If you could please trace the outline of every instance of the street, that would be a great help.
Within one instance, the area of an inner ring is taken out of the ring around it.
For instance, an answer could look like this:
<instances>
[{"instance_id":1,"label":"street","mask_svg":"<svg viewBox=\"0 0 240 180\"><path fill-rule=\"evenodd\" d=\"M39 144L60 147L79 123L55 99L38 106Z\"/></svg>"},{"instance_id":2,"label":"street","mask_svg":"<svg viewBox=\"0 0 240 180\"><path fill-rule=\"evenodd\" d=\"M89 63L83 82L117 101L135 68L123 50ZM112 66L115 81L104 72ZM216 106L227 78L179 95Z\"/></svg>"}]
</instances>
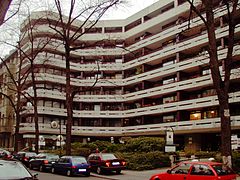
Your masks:
<instances>
[{"instance_id":1,"label":"street","mask_svg":"<svg viewBox=\"0 0 240 180\"><path fill-rule=\"evenodd\" d=\"M59 180L64 180L69 179L69 180L73 179L80 178L83 180L97 180L101 179L114 180L148 180L151 176L151 175L155 174L159 172L166 171L166 169L158 169L158 170L140 171L135 171L123 170L121 174L117 175L115 173L111 173L103 175L99 175L95 173L91 173L91 176L89 177L80 176L74 177L68 177L63 175L53 174L44 172L34 171L30 171L33 173L37 173L38 175L39 180L53 180L53 178Z\"/></svg>"},{"instance_id":2,"label":"street","mask_svg":"<svg viewBox=\"0 0 240 180\"><path fill-rule=\"evenodd\" d=\"M89 177L80 176L74 177L68 177L63 175L53 174L44 172L34 171L30 171L33 173L37 173L38 175L39 180L51 180L55 179L60 180L69 180L79 178L82 180L97 180L101 179L112 180L148 180L152 175L157 173L166 171L168 169L157 169L155 170L137 171L124 170L120 175L116 175L115 173L112 173L104 175L99 175L95 173L91 173L91 176ZM240 180L240 177L238 177L237 180Z\"/></svg>"}]
</instances>

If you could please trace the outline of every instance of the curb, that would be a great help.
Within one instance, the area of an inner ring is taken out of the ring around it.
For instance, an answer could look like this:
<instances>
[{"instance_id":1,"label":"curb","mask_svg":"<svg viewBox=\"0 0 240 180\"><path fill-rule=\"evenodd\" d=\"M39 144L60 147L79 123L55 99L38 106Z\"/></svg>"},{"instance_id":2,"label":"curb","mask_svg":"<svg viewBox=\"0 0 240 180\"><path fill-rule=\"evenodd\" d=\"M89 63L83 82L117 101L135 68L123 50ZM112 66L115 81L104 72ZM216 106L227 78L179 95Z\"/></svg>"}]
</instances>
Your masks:
<instances>
[{"instance_id":1,"label":"curb","mask_svg":"<svg viewBox=\"0 0 240 180\"><path fill-rule=\"evenodd\" d=\"M118 180L120 179L116 179L108 177L95 174L92 174L91 172L91 176L96 177L100 179L114 180Z\"/></svg>"}]
</instances>

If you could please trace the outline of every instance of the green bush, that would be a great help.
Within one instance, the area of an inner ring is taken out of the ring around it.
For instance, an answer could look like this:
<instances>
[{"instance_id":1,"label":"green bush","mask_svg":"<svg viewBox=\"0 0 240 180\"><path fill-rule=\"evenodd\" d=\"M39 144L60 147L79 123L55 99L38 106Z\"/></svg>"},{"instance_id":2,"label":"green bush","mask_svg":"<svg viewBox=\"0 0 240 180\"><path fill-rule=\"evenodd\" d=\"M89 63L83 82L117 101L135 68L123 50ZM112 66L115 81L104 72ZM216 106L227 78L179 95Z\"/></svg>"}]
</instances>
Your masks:
<instances>
[{"instance_id":1,"label":"green bush","mask_svg":"<svg viewBox=\"0 0 240 180\"><path fill-rule=\"evenodd\" d=\"M91 153L92 152L90 148L86 148L82 147L83 148L79 148L71 151L73 152L70 154L77 156L83 156L87 158Z\"/></svg>"},{"instance_id":2,"label":"green bush","mask_svg":"<svg viewBox=\"0 0 240 180\"><path fill-rule=\"evenodd\" d=\"M169 167L170 165L170 163L169 156L164 154L163 152L157 151L153 151L155 152L142 153L138 152L132 153L122 153L121 156L126 160L127 164L127 169L134 170L147 170L159 168L164 167Z\"/></svg>"},{"instance_id":3,"label":"green bush","mask_svg":"<svg viewBox=\"0 0 240 180\"><path fill-rule=\"evenodd\" d=\"M240 170L240 152L236 151L233 151L232 156L232 162L234 171L238 172L239 174Z\"/></svg>"},{"instance_id":4,"label":"green bush","mask_svg":"<svg viewBox=\"0 0 240 180\"><path fill-rule=\"evenodd\" d=\"M133 138L128 140L125 145L124 148L121 149L122 152L148 152L159 151L163 151L164 149L165 142L163 138L153 137L141 137L137 138Z\"/></svg>"},{"instance_id":5,"label":"green bush","mask_svg":"<svg viewBox=\"0 0 240 180\"><path fill-rule=\"evenodd\" d=\"M205 151L197 151L199 152L195 152L195 156L198 158L208 158L212 157L215 158L217 154L217 152L211 151L213 152Z\"/></svg>"}]
</instances>

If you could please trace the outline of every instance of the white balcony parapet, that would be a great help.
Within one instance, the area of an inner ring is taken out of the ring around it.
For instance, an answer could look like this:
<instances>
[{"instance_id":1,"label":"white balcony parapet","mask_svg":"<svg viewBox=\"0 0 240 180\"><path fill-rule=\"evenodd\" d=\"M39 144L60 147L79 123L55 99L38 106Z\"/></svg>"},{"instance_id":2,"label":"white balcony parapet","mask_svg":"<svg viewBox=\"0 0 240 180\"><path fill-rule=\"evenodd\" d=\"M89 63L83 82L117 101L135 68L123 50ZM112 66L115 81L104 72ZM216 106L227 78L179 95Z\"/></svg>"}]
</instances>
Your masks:
<instances>
[{"instance_id":1,"label":"white balcony parapet","mask_svg":"<svg viewBox=\"0 0 240 180\"><path fill-rule=\"evenodd\" d=\"M197 108L210 107L219 104L218 99L216 95L212 96L182 101L174 102L158 105L152 106L133 109L120 111L98 111L90 110L92 111L82 110L74 110L73 113L73 117L80 118L87 118L91 117L96 118L126 118L139 116L146 115L151 115L155 114L171 112L181 110L188 110L194 108L192 107ZM38 113L41 114L60 116L67 116L67 110L65 109L51 107L43 106L38 106ZM229 93L229 102L232 103L236 102L240 102L240 91L232 93ZM22 114L33 114L33 107L29 106L24 108L27 109L23 111Z\"/></svg>"},{"instance_id":2,"label":"white balcony parapet","mask_svg":"<svg viewBox=\"0 0 240 180\"><path fill-rule=\"evenodd\" d=\"M191 79L176 82L160 86L135 92L125 94L121 95L77 95L74 99L75 102L126 102L132 100L136 100L141 98L145 98L158 95L163 95L169 93L176 92L176 91L191 89L199 87L204 87L212 84L212 79L210 74L202 76ZM42 89L38 89L37 92L38 96L41 97L57 99L65 100L65 93L63 92ZM231 79L234 79L239 78L239 69L233 69L231 72ZM27 92L31 95L32 94L33 94L32 90Z\"/></svg>"},{"instance_id":3,"label":"white balcony parapet","mask_svg":"<svg viewBox=\"0 0 240 180\"><path fill-rule=\"evenodd\" d=\"M196 57L196 58L184 61L171 65L151 71L147 72L134 76L124 79L102 79L100 78L95 86L97 87L100 86L118 86L129 85L133 83L139 82L151 78L162 76L167 74L175 72L177 70L183 70L187 68L195 67L195 66L204 64L208 62L207 57L201 59L202 55L201 57ZM36 75L36 80L41 81L45 81L56 82L56 80L60 83L65 84L65 77L63 76L56 75L44 73L39 73L37 74ZM78 87L81 83L81 86L92 86L96 80L94 79L82 79L72 78L72 84ZM224 59L225 55L226 49L219 51L219 60ZM240 46L238 45L234 47L234 54L239 54L240 52Z\"/></svg>"},{"instance_id":4,"label":"white balcony parapet","mask_svg":"<svg viewBox=\"0 0 240 180\"><path fill-rule=\"evenodd\" d=\"M143 125L134 126L120 127L98 127L76 126L72 126L72 135L89 136L93 135L96 136L122 136L138 134L146 135L147 134L160 134L164 135L166 130L170 127L174 130L174 134L177 134L189 132L205 132L210 130L213 131L220 131L220 118L210 118L208 119L197 120L191 121L184 121L164 123L159 124ZM40 122L39 127L40 133L59 134L60 129L53 129L50 124L41 124ZM35 133L35 127L34 123L21 123L20 133ZM232 130L240 126L240 116L231 116L231 122ZM61 133L64 134L66 133L66 126L62 125Z\"/></svg>"}]
</instances>

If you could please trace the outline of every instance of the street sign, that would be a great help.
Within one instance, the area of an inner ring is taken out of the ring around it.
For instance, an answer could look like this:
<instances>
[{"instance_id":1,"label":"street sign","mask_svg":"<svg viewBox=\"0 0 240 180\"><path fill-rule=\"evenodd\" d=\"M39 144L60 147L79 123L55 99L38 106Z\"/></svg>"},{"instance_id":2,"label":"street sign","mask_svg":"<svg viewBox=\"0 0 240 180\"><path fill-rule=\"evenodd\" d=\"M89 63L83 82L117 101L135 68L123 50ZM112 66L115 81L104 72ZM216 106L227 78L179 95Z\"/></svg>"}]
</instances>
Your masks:
<instances>
[{"instance_id":1,"label":"street sign","mask_svg":"<svg viewBox=\"0 0 240 180\"><path fill-rule=\"evenodd\" d=\"M165 145L165 152L176 152L176 146L174 145Z\"/></svg>"},{"instance_id":2,"label":"street sign","mask_svg":"<svg viewBox=\"0 0 240 180\"><path fill-rule=\"evenodd\" d=\"M231 142L232 150L237 150L240 145L239 143L239 139L237 135L232 135L231 138Z\"/></svg>"}]
</instances>

